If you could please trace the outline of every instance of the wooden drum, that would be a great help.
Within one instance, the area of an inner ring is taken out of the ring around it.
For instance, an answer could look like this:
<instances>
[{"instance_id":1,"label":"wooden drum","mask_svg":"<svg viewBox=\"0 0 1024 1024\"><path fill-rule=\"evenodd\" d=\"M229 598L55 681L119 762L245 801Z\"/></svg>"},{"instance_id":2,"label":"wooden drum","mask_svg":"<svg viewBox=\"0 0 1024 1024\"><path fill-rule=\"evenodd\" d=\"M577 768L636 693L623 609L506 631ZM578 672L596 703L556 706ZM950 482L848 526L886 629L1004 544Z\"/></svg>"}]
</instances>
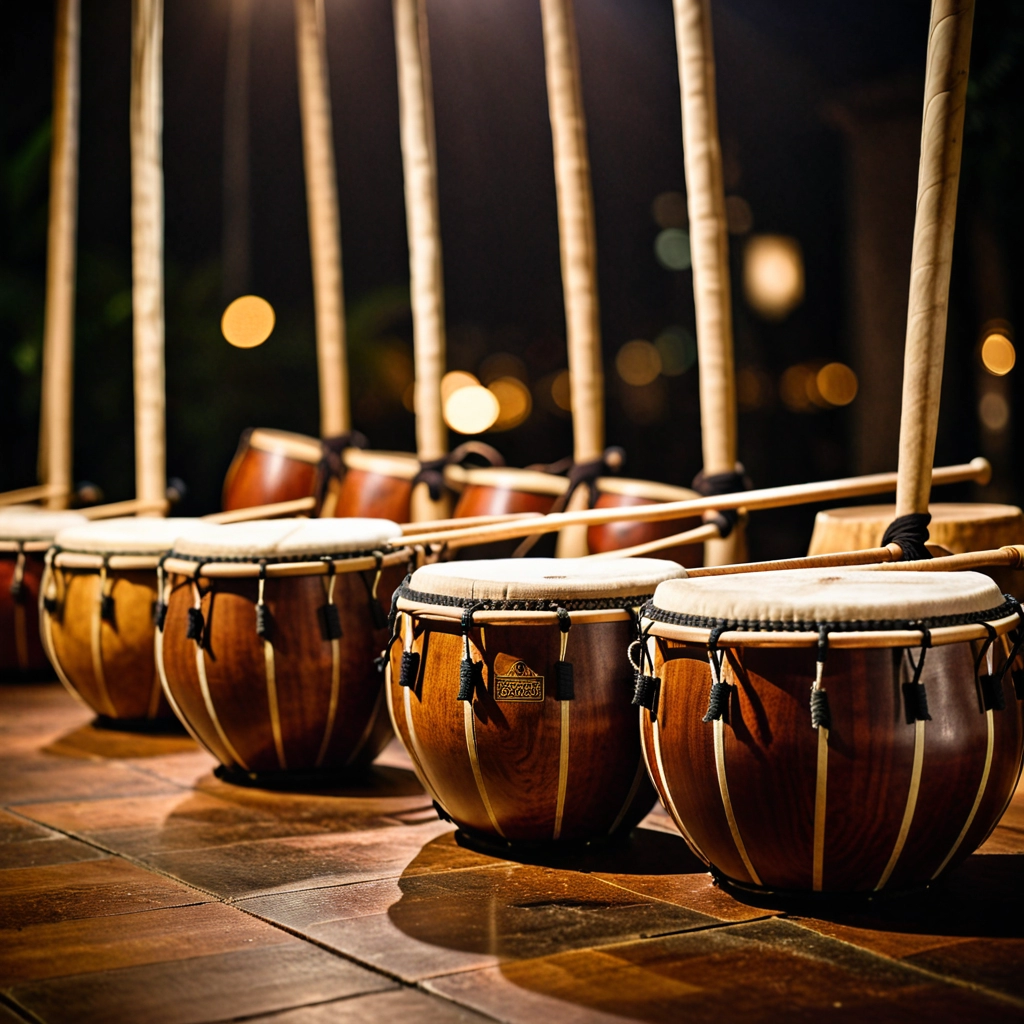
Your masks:
<instances>
[{"instance_id":1,"label":"wooden drum","mask_svg":"<svg viewBox=\"0 0 1024 1024\"><path fill-rule=\"evenodd\" d=\"M1016 506L979 503L933 503L928 507L932 518L929 528L930 543L938 545L952 553L995 549L1004 545L1024 543L1024 512ZM895 517L895 505L871 505L824 510L817 514L808 554L820 554L880 547L884 532ZM1019 571L997 568L986 571L1004 591L1012 593L1020 599L1024 597L1024 579Z\"/></svg>"},{"instance_id":2,"label":"wooden drum","mask_svg":"<svg viewBox=\"0 0 1024 1024\"><path fill-rule=\"evenodd\" d=\"M501 466L495 467L465 468L459 466L448 466L445 471L446 480L460 495L453 514L457 518L532 512L544 514L550 512L556 500L564 494L569 484L568 477L538 471Z\"/></svg>"},{"instance_id":3,"label":"wooden drum","mask_svg":"<svg viewBox=\"0 0 1024 1024\"><path fill-rule=\"evenodd\" d=\"M686 841L719 877L738 886L780 892L867 893L924 887L971 854L995 827L1017 785L1024 749L1024 716L1009 666L1017 652L1018 606L982 574L836 568L719 576L665 582L642 612L643 644L634 645L633 656L643 654L637 686L643 746L651 778Z\"/></svg>"},{"instance_id":4,"label":"wooden drum","mask_svg":"<svg viewBox=\"0 0 1024 1024\"><path fill-rule=\"evenodd\" d=\"M0 676L13 677L53 675L40 638L38 610L45 555L57 533L63 528L88 522L83 516L73 512L54 512L35 509L14 510L8 508L0 517Z\"/></svg>"},{"instance_id":5,"label":"wooden drum","mask_svg":"<svg viewBox=\"0 0 1024 1024\"><path fill-rule=\"evenodd\" d=\"M126 518L88 523L62 530L55 538L42 585L41 636L55 670L69 691L102 717L127 724L175 718L163 696L153 656L155 628L153 611L158 595L158 564L180 536L198 527L195 519Z\"/></svg>"},{"instance_id":6,"label":"wooden drum","mask_svg":"<svg viewBox=\"0 0 1024 1024\"><path fill-rule=\"evenodd\" d=\"M231 525L207 525L180 541L165 562L164 617L156 638L156 662L166 697L191 734L224 765L228 778L268 780L310 775L326 776L371 762L392 735L384 705L382 670L373 663L387 641L387 619L381 608L405 573L410 550L389 548L386 542L400 531L395 523L376 519L265 520Z\"/></svg>"},{"instance_id":7,"label":"wooden drum","mask_svg":"<svg viewBox=\"0 0 1024 1024\"><path fill-rule=\"evenodd\" d=\"M503 845L593 841L631 829L650 808L654 797L646 777L630 700L632 681L624 650L635 631L633 611L661 581L680 575L682 568L666 560L642 559L614 562L536 558L444 563L420 568L398 592L396 625L387 692L393 724L423 784L443 813L469 834Z\"/></svg>"},{"instance_id":8,"label":"wooden drum","mask_svg":"<svg viewBox=\"0 0 1024 1024\"><path fill-rule=\"evenodd\" d=\"M323 513L343 517L369 517L382 518L404 523L410 521L413 482L420 469L420 463L415 455L400 452L378 451L349 448L344 451L342 460L346 470L334 506Z\"/></svg>"},{"instance_id":9,"label":"wooden drum","mask_svg":"<svg viewBox=\"0 0 1024 1024\"><path fill-rule=\"evenodd\" d=\"M226 475L223 488L222 504L225 511L296 499L314 495L318 470L324 452L320 439L290 432L265 428L250 428L242 434L236 453Z\"/></svg>"},{"instance_id":10,"label":"wooden drum","mask_svg":"<svg viewBox=\"0 0 1024 1024\"><path fill-rule=\"evenodd\" d=\"M595 496L591 506L597 508L616 508L695 499L701 496L696 492L685 488L644 480L615 477L600 477L594 484ZM587 535L589 552L593 554L619 549L645 543L698 527L703 523L700 514L688 518L661 522L623 522L588 528ZM703 565L704 543L676 546L659 552L659 556L675 561L687 567L695 567Z\"/></svg>"}]
</instances>

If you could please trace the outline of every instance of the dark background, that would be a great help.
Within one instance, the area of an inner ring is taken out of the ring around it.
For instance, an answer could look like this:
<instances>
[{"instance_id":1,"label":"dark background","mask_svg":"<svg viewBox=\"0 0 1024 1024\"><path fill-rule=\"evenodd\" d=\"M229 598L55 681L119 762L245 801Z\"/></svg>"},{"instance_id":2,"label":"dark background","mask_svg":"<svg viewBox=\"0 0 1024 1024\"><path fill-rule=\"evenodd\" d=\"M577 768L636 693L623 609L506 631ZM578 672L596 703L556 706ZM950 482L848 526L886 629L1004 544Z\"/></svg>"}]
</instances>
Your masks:
<instances>
[{"instance_id":1,"label":"dark background","mask_svg":"<svg viewBox=\"0 0 1024 1024\"><path fill-rule=\"evenodd\" d=\"M252 276L248 288L273 302L279 325L263 347L242 352L225 344L218 327L226 297L221 282L224 94L229 0L174 0L165 11L165 105L168 469L190 485L185 512L212 511L240 430L254 424L316 434L318 421L310 273L296 79L293 12L289 0L253 0L251 61ZM850 333L849 168L836 110L866 89L900 82L920 97L930 8L919 0L715 0L714 9L720 118L729 192L748 200L757 232L779 232L800 239L806 267L806 299L784 322L768 324L745 306L739 287L739 239L732 238L737 363L760 371L774 389L787 366L807 360L856 362ZM450 368L476 371L489 352L510 351L525 360L532 387L566 363L550 134L537 0L446 0L428 4L434 78ZM627 474L686 485L701 466L696 369L632 390L614 372L614 355L624 342L693 323L691 274L664 270L654 257L653 198L684 186L675 44L670 0L578 0L576 13L594 185L606 374L608 441L628 448ZM355 422L377 448L412 449L414 421L400 401L411 367L408 277L391 4L386 0L326 0L326 10ZM97 482L110 500L133 492L128 120L130 0L83 0L81 159L75 395L75 477ZM986 315L964 226L985 220L1008 292L1007 318L1014 323L1024 280L1024 3L979 3L976 17L937 464L965 461L981 452L976 397L979 331ZM0 490L34 483L38 419L52 67L53 10L42 2L9 9L0 65ZM740 413L740 454L757 486L825 478L853 472L855 407L792 413L770 392L761 407ZM513 465L558 459L571 450L570 424L541 394L528 421L511 431L487 435ZM750 532L754 555L792 554L807 542L813 509L758 514ZM987 494L1020 501L1014 458L1022 426L1013 418L1001 477ZM1019 389L1020 369L1010 375L1011 405ZM966 488L945 498L986 496Z\"/></svg>"}]
</instances>

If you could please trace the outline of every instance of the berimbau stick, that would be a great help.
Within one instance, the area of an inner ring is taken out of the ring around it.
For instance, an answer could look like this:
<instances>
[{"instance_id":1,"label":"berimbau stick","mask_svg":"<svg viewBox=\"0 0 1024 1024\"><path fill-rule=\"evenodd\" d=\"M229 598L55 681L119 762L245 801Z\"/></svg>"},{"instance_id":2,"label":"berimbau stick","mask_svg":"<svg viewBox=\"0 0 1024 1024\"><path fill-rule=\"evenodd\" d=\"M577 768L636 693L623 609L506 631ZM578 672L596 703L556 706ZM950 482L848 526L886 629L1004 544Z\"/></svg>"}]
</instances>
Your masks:
<instances>
[{"instance_id":1,"label":"berimbau stick","mask_svg":"<svg viewBox=\"0 0 1024 1024\"><path fill-rule=\"evenodd\" d=\"M349 388L347 375L345 321L341 256L340 224L327 64L323 0L295 0L299 90L312 269L319 384L321 437L333 437L350 430Z\"/></svg>"},{"instance_id":2,"label":"berimbau stick","mask_svg":"<svg viewBox=\"0 0 1024 1024\"><path fill-rule=\"evenodd\" d=\"M393 9L398 74L400 125L410 265L411 299L414 341L416 438L418 457L424 461L439 459L448 452L448 438L442 410L441 383L446 361L446 347L442 255L438 205L435 128L425 0L394 0ZM436 519L451 513L446 495L433 502L425 484L420 484L412 495L412 520Z\"/></svg>"},{"instance_id":3,"label":"berimbau stick","mask_svg":"<svg viewBox=\"0 0 1024 1024\"><path fill-rule=\"evenodd\" d=\"M162 70L163 0L133 0L131 92L130 100L133 346L135 423L136 496L143 505L141 514L162 514L157 510L166 497L163 234L164 210L162 156Z\"/></svg>"},{"instance_id":4,"label":"berimbau stick","mask_svg":"<svg viewBox=\"0 0 1024 1024\"><path fill-rule=\"evenodd\" d=\"M721 148L718 129L714 58L709 0L674 0L676 33L682 113L683 144L698 349L703 468L707 476L735 472L737 457L737 423L727 228ZM705 545L705 564L737 561L744 547L742 525L737 523L729 537Z\"/></svg>"},{"instance_id":5,"label":"berimbau stick","mask_svg":"<svg viewBox=\"0 0 1024 1024\"><path fill-rule=\"evenodd\" d=\"M927 513L936 440L947 321L949 287L974 5L973 0L933 0L928 46L918 190L912 258L904 368L896 507L896 517L917 513Z\"/></svg>"},{"instance_id":6,"label":"berimbau stick","mask_svg":"<svg viewBox=\"0 0 1024 1024\"><path fill-rule=\"evenodd\" d=\"M80 73L80 0L58 0L56 15L55 56L46 289L43 339L41 412L39 458L39 478L46 490L38 495L52 508L65 508L72 484L72 434L76 241L79 138Z\"/></svg>"}]
</instances>

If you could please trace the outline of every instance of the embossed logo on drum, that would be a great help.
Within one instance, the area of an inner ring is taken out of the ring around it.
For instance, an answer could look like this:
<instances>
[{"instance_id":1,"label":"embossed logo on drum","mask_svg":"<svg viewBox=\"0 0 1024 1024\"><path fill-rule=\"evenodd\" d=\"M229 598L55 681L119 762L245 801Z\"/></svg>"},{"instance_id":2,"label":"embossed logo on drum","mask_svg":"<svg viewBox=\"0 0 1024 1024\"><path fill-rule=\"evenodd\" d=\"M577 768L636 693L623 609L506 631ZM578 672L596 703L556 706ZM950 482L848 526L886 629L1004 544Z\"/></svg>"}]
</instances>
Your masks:
<instances>
[{"instance_id":1,"label":"embossed logo on drum","mask_svg":"<svg viewBox=\"0 0 1024 1024\"><path fill-rule=\"evenodd\" d=\"M515 661L505 673L495 676L493 696L496 701L507 702L540 702L544 700L544 676L535 675L523 661Z\"/></svg>"}]
</instances>

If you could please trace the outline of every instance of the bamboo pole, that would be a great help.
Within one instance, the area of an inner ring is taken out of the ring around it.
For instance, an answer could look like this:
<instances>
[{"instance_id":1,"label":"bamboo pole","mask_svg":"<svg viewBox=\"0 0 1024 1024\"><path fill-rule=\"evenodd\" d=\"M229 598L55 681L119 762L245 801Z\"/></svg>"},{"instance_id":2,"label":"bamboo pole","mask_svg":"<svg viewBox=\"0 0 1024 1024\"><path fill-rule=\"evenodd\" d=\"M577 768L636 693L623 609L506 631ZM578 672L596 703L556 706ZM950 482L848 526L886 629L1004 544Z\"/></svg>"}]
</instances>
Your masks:
<instances>
[{"instance_id":1,"label":"bamboo pole","mask_svg":"<svg viewBox=\"0 0 1024 1024\"><path fill-rule=\"evenodd\" d=\"M79 137L80 76L80 0L58 0L56 13L55 58L46 287L43 338L41 410L38 478L50 489L40 498L51 508L66 508L72 485L74 323Z\"/></svg>"},{"instance_id":2,"label":"bamboo pole","mask_svg":"<svg viewBox=\"0 0 1024 1024\"><path fill-rule=\"evenodd\" d=\"M433 533L426 530L423 534L401 537L401 542L407 544L447 543L450 548L557 531L567 526L597 526L613 522L664 521L700 513L730 509L764 509L874 495L894 491L898 474L890 472L835 480L759 489L743 492L648 505L550 514L536 520ZM932 480L933 485L969 482L986 483L991 469L986 459L976 458L971 463L935 469Z\"/></svg>"},{"instance_id":3,"label":"bamboo pole","mask_svg":"<svg viewBox=\"0 0 1024 1024\"><path fill-rule=\"evenodd\" d=\"M593 201L572 0L541 0L546 77L553 145L567 339L574 441L574 460L578 463L597 459L604 450L604 383L596 272L596 249Z\"/></svg>"},{"instance_id":4,"label":"bamboo pole","mask_svg":"<svg viewBox=\"0 0 1024 1024\"><path fill-rule=\"evenodd\" d=\"M973 0L933 0L928 47L917 205L913 247L904 366L896 516L927 512L937 430L947 319L949 286L974 5Z\"/></svg>"},{"instance_id":5,"label":"bamboo pole","mask_svg":"<svg viewBox=\"0 0 1024 1024\"><path fill-rule=\"evenodd\" d=\"M414 342L417 457L426 462L444 456L448 449L448 436L442 410L441 383L446 361L446 347L442 256L438 201L436 146L428 33L425 0L394 0L393 9L398 75L400 124L410 265L410 279ZM411 497L413 520L435 519L450 514L450 501L445 493L436 503L430 497L426 484L419 484Z\"/></svg>"},{"instance_id":6,"label":"bamboo pole","mask_svg":"<svg viewBox=\"0 0 1024 1024\"><path fill-rule=\"evenodd\" d=\"M349 388L347 375L345 323L339 213L326 50L323 0L295 0L298 74L312 268L319 382L321 436L336 436L350 430Z\"/></svg>"},{"instance_id":7,"label":"bamboo pole","mask_svg":"<svg viewBox=\"0 0 1024 1024\"><path fill-rule=\"evenodd\" d=\"M721 150L718 127L710 0L674 0L675 21L681 98L683 144L698 349L703 468L707 476L734 472L737 461L737 422L727 224ZM709 542L705 549L705 564L738 561L745 548L743 527L738 523L728 538Z\"/></svg>"},{"instance_id":8,"label":"bamboo pole","mask_svg":"<svg viewBox=\"0 0 1024 1024\"><path fill-rule=\"evenodd\" d=\"M144 514L163 514L155 511L166 495L163 239L164 217L162 155L162 68L163 0L133 0L131 101L132 256L133 358L134 363L136 496L147 505Z\"/></svg>"}]
</instances>

